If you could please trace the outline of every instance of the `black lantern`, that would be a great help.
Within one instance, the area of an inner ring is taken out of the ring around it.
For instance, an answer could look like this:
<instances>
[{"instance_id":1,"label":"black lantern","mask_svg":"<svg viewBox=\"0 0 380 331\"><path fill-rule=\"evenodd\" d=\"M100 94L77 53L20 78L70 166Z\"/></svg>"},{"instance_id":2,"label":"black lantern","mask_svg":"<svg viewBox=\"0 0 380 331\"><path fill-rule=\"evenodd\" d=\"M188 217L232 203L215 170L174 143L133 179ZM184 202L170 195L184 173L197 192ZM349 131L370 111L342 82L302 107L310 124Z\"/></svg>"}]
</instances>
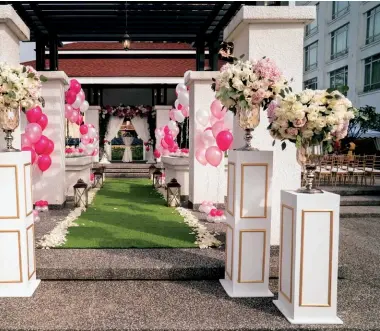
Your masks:
<instances>
[{"instance_id":1,"label":"black lantern","mask_svg":"<svg viewBox=\"0 0 380 331\"><path fill-rule=\"evenodd\" d=\"M149 175L151 180L153 180L153 175L156 169L157 169L152 163L149 168Z\"/></svg>"},{"instance_id":2,"label":"black lantern","mask_svg":"<svg viewBox=\"0 0 380 331\"><path fill-rule=\"evenodd\" d=\"M103 187L103 185L104 179L103 181L104 168L99 168L94 171L94 176L95 182L94 187L99 188Z\"/></svg>"},{"instance_id":3,"label":"black lantern","mask_svg":"<svg viewBox=\"0 0 380 331\"><path fill-rule=\"evenodd\" d=\"M156 169L153 174L153 187L156 188L156 189L161 187L161 183L162 173L159 169Z\"/></svg>"},{"instance_id":4,"label":"black lantern","mask_svg":"<svg viewBox=\"0 0 380 331\"><path fill-rule=\"evenodd\" d=\"M180 205L181 191L181 186L177 181L177 180L173 178L167 185L167 205L170 207L179 207Z\"/></svg>"},{"instance_id":5,"label":"black lantern","mask_svg":"<svg viewBox=\"0 0 380 331\"><path fill-rule=\"evenodd\" d=\"M125 33L122 40L122 44L125 51L129 50L131 46L131 39L128 33L127 32L127 27L128 29L127 22L127 2L125 2Z\"/></svg>"},{"instance_id":6,"label":"black lantern","mask_svg":"<svg viewBox=\"0 0 380 331\"><path fill-rule=\"evenodd\" d=\"M87 208L88 206L88 185L81 179L80 178L74 186L73 185L74 191L74 201L75 207L82 207L80 206Z\"/></svg>"}]
</instances>

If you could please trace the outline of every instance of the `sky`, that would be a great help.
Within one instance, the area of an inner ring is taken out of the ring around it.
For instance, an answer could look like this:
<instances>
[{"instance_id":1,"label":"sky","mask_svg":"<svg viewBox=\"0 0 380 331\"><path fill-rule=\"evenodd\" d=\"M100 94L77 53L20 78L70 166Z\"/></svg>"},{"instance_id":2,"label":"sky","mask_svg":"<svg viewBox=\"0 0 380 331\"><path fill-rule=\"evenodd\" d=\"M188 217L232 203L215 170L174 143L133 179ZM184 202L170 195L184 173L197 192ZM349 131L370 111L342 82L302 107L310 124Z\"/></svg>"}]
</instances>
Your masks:
<instances>
[{"instance_id":1,"label":"sky","mask_svg":"<svg viewBox=\"0 0 380 331\"><path fill-rule=\"evenodd\" d=\"M36 57L35 52L35 42L20 42L20 61L22 62L35 60Z\"/></svg>"}]
</instances>

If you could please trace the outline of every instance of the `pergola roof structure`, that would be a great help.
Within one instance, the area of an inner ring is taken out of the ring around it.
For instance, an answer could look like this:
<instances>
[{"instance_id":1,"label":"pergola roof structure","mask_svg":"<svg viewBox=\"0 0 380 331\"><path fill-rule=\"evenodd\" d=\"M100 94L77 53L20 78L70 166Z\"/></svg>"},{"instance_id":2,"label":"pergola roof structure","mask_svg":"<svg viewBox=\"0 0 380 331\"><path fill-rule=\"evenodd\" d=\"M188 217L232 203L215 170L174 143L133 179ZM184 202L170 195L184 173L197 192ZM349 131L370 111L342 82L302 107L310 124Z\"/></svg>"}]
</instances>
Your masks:
<instances>
[{"instance_id":1,"label":"pergola roof structure","mask_svg":"<svg viewBox=\"0 0 380 331\"><path fill-rule=\"evenodd\" d=\"M49 45L50 51L50 63L53 63L51 70L56 67L57 47L66 41L120 41L127 31L133 41L153 41L184 42L198 46L197 52L202 57L206 43L210 49L215 49L222 39L223 30L242 5L258 5L256 1L230 1L226 2L212 1L180 1L176 2L168 1L78 1L23 1L17 2L5 2L11 4L31 30L31 41L37 41L37 65L38 61L38 54L42 57L42 47ZM265 2L265 5L284 5L288 2L273 2Z\"/></svg>"}]
</instances>

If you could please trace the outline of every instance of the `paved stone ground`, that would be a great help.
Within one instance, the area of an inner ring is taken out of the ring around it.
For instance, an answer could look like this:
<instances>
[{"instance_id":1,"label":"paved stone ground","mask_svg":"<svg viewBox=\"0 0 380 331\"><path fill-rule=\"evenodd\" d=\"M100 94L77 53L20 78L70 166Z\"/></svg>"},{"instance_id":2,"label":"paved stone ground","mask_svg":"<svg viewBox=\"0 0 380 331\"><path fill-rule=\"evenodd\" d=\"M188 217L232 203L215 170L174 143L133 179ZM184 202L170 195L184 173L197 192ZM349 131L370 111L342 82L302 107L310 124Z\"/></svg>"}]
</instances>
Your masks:
<instances>
[{"instance_id":1,"label":"paved stone ground","mask_svg":"<svg viewBox=\"0 0 380 331\"><path fill-rule=\"evenodd\" d=\"M272 298L228 298L218 281L65 281L46 281L41 283L33 298L0 299L0 330L76 330L80 331L95 330L234 330L290 330L295 329L320 330L380 330L380 320L378 316L380 309L380 298L377 287L364 281L360 282L347 280L340 280L338 288L338 316L343 319L345 325L335 326L291 326L272 303ZM271 290L277 293L277 280L271 280Z\"/></svg>"}]
</instances>

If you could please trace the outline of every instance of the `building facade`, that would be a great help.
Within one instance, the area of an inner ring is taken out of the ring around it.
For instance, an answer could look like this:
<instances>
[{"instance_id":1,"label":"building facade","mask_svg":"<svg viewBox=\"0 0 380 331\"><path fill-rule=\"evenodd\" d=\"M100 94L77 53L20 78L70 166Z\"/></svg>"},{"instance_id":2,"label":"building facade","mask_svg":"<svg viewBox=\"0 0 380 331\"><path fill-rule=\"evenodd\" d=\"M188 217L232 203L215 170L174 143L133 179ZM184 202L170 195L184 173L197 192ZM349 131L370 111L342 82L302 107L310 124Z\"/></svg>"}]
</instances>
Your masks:
<instances>
[{"instance_id":1,"label":"building facade","mask_svg":"<svg viewBox=\"0 0 380 331\"><path fill-rule=\"evenodd\" d=\"M320 89L345 85L349 86L348 96L356 107L368 105L373 106L380 112L380 1L311 1L307 2L297 2L297 5L317 5L317 20L305 27L304 52L304 80L303 84L305 88Z\"/></svg>"}]
</instances>

